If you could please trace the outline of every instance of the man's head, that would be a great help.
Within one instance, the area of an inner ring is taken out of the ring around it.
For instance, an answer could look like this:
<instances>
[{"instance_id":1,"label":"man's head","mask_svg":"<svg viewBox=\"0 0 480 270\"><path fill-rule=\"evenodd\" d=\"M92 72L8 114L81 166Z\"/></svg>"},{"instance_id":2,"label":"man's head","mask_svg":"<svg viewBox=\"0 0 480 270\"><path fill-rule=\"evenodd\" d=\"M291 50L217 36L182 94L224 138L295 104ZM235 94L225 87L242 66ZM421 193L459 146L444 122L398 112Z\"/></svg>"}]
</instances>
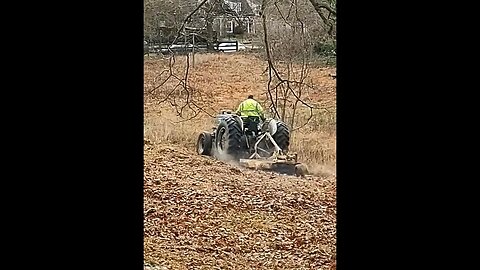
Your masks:
<instances>
[{"instance_id":1,"label":"man's head","mask_svg":"<svg viewBox=\"0 0 480 270\"><path fill-rule=\"evenodd\" d=\"M249 95L248 98L249 99L253 99L254 98L253 95Z\"/></svg>"}]
</instances>

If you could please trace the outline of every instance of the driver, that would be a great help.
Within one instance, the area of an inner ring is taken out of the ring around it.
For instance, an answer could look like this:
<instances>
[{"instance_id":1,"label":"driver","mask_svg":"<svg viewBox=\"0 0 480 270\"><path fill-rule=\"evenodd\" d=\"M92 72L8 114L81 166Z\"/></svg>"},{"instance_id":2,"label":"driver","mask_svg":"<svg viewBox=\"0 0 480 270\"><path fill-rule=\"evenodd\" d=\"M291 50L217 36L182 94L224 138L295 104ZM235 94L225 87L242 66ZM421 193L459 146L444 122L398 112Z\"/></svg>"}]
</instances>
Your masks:
<instances>
[{"instance_id":1,"label":"driver","mask_svg":"<svg viewBox=\"0 0 480 270\"><path fill-rule=\"evenodd\" d=\"M254 116L260 117L262 121L266 121L265 120L263 109L261 105L255 100L254 99L253 95L249 95L247 99L240 103L237 110L236 109L236 114L237 114L243 117Z\"/></svg>"}]
</instances>

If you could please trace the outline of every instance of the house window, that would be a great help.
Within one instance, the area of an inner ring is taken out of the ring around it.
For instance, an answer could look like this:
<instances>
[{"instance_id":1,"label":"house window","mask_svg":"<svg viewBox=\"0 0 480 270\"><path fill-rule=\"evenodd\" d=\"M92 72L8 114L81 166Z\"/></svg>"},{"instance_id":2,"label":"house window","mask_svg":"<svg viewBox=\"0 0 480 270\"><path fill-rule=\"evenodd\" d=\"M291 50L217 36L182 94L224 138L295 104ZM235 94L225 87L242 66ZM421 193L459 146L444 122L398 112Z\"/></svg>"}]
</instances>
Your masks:
<instances>
[{"instance_id":1,"label":"house window","mask_svg":"<svg viewBox=\"0 0 480 270\"><path fill-rule=\"evenodd\" d=\"M232 21L227 21L227 24L226 33L233 33L234 29L234 22Z\"/></svg>"},{"instance_id":2,"label":"house window","mask_svg":"<svg viewBox=\"0 0 480 270\"><path fill-rule=\"evenodd\" d=\"M255 33L254 22L253 20L247 20L246 23L247 29L247 33Z\"/></svg>"},{"instance_id":3,"label":"house window","mask_svg":"<svg viewBox=\"0 0 480 270\"><path fill-rule=\"evenodd\" d=\"M241 2L236 3L234 2L228 2L229 7L238 14L240 14L241 10Z\"/></svg>"}]
</instances>

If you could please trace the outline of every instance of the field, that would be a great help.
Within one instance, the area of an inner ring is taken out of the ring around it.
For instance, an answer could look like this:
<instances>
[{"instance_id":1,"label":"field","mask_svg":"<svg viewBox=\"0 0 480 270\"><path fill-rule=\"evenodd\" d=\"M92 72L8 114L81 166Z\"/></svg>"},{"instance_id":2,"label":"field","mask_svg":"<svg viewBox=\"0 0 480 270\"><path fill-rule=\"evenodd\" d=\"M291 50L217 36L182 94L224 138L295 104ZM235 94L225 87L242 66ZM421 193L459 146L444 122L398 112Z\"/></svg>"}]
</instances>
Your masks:
<instances>
[{"instance_id":1,"label":"field","mask_svg":"<svg viewBox=\"0 0 480 270\"><path fill-rule=\"evenodd\" d=\"M313 86L305 96L311 103L325 109L316 109L309 125L292 133L290 151L298 152L300 161L307 164L312 174L304 178L250 170L195 154L194 147L199 132L212 129L214 119L205 115L189 121L177 123L180 119L168 103L159 103L153 96L145 95L144 119L145 153L144 202L145 220L145 267L164 269L335 269L336 253L336 183L335 171L336 149L336 82L329 74L335 73L335 68L311 68L308 83ZM251 93L260 101L266 100L264 93L268 77L265 73L266 63L256 56L247 54L203 54L195 56L195 65L189 70L189 83L205 95L204 105L209 107L213 112L223 109L233 109ZM151 89L156 79L169 63L164 59L153 59L145 58L145 90ZM300 112L299 121L305 120L307 114ZM177 59L176 67L181 68L183 59Z\"/></svg>"},{"instance_id":2,"label":"field","mask_svg":"<svg viewBox=\"0 0 480 270\"><path fill-rule=\"evenodd\" d=\"M198 55L195 60L195 66L190 72L190 81L193 86L206 92L209 98L208 103L215 113L223 109L235 109L249 94L253 94L259 101L266 99L264 92L268 78L264 71L267 65L258 58L247 54L228 55L224 54L208 54L206 55ZM310 71L311 84L315 86L315 90L309 91L307 97L311 102L329 110L314 110L314 116L307 127L294 132L290 150L298 153L301 161L306 163L317 173L331 173L335 171L336 149L336 88L335 81L329 75L336 72L334 68L318 68ZM199 132L205 130L210 130L213 124L213 120L209 116L178 124L172 123L179 120L172 109L168 106L155 104L155 101L145 97L145 137L152 141L180 144L189 148L193 148ZM152 87L152 81L167 65L166 60L146 60L145 65L145 89ZM307 118L305 112L298 117Z\"/></svg>"}]
</instances>

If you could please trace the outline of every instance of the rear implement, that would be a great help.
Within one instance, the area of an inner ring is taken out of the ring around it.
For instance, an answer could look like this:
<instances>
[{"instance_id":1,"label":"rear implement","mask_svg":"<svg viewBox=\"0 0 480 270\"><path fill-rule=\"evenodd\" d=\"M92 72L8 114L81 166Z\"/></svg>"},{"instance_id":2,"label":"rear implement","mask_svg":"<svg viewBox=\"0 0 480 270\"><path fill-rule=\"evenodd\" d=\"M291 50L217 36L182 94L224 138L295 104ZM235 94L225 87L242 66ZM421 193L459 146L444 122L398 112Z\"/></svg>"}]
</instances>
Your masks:
<instances>
[{"instance_id":1,"label":"rear implement","mask_svg":"<svg viewBox=\"0 0 480 270\"><path fill-rule=\"evenodd\" d=\"M239 161L242 166L253 169L257 169L270 171L274 171L278 173L292 175L296 175L296 166L300 164L297 160L297 154L295 153L291 154L285 153L278 145L274 139L271 135L269 131L266 131L263 135L259 137L253 148L254 152L248 159L240 159ZM259 147L259 145L263 140L267 140L273 145L274 149L273 154L269 157L264 157L259 154L259 150L266 152L266 150Z\"/></svg>"}]
</instances>

